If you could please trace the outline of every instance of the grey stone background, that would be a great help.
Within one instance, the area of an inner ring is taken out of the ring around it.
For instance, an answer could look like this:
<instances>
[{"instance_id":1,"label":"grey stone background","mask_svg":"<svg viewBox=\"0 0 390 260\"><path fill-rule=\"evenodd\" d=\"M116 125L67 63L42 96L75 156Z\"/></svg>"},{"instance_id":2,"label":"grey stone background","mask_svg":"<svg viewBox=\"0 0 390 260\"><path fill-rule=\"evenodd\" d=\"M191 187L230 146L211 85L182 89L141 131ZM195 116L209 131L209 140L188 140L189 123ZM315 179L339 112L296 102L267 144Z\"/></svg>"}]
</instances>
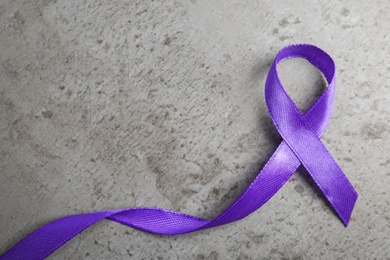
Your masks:
<instances>
[{"instance_id":1,"label":"grey stone background","mask_svg":"<svg viewBox=\"0 0 390 260\"><path fill-rule=\"evenodd\" d=\"M389 177L390 173L389 136L390 67L389 60L390 2L386 0L361 1L280 1L222 1L193 0L189 1L95 1L1 0L0 8L0 253L4 252L28 234L45 223L65 215L108 209L142 206L158 206L208 218L215 217L235 199L253 179L275 149L280 139L269 118L264 100L264 81L270 65L277 51L287 44L304 42L318 45L334 58L338 71L336 100L332 120L322 139L360 195L348 229L344 227L305 174L296 173L268 203L244 220L222 227L185 235L169 237L149 234L104 220L83 232L53 254L52 259L366 259L385 259L390 257ZM303 111L308 108L325 86L320 73L302 59L280 63L279 70L285 87Z\"/></svg>"}]
</instances>

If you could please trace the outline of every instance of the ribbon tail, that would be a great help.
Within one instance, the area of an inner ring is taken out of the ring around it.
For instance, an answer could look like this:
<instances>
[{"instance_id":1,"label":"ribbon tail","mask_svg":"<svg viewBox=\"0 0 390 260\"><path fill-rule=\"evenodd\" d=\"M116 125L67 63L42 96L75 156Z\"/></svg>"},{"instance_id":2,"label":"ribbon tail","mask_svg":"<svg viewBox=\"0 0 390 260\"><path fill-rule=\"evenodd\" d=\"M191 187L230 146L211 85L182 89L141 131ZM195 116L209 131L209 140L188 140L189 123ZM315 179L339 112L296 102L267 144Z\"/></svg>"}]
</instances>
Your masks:
<instances>
[{"instance_id":1,"label":"ribbon tail","mask_svg":"<svg viewBox=\"0 0 390 260\"><path fill-rule=\"evenodd\" d=\"M92 225L103 219L107 216L113 214L112 210L111 211L99 212L68 216L58 219L47 224L38 229L22 240L12 248L0 257L0 259L42 259L48 256L53 252L82 231Z\"/></svg>"}]
</instances>

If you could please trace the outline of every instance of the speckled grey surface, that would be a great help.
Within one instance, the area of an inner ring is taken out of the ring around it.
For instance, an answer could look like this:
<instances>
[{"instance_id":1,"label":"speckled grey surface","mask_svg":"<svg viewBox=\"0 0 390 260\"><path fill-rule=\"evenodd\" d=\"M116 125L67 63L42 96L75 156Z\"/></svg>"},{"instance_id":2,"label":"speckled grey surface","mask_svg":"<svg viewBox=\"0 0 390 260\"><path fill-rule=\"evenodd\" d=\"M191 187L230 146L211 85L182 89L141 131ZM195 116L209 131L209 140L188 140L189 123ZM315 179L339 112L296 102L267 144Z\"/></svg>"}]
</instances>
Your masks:
<instances>
[{"instance_id":1,"label":"speckled grey surface","mask_svg":"<svg viewBox=\"0 0 390 260\"><path fill-rule=\"evenodd\" d=\"M386 0L362 1L263 1L259 3L239 1L80 1L16 0L0 1L0 254L29 233L49 221L65 215L107 209L141 206L159 206L209 218L217 215L243 191L272 153L280 140L267 114L263 91L265 78L270 64L277 51L286 44L304 42L315 44L327 51L335 59L338 74L336 99L332 120L322 139L360 195L348 229L344 227L305 174L296 173L268 203L244 220L225 226L191 234L170 237L149 234L105 220L82 233L53 254L52 259L369 259L385 259L390 257L389 177L390 173L389 135L390 67L389 60L390 2ZM278 68L290 94L303 110L308 108L324 86L320 73L305 61L284 61Z\"/></svg>"}]
</instances>

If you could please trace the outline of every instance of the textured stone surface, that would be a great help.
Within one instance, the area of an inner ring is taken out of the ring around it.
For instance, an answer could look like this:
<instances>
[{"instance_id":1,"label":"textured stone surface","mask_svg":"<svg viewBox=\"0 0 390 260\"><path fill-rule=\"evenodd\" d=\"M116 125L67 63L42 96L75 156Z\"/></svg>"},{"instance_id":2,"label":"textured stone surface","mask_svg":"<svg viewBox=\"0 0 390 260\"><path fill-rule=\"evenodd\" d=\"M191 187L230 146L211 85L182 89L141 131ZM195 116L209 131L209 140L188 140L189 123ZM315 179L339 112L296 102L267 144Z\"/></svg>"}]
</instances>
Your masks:
<instances>
[{"instance_id":1,"label":"textured stone surface","mask_svg":"<svg viewBox=\"0 0 390 260\"><path fill-rule=\"evenodd\" d=\"M297 259L383 259L390 257L390 197L389 116L390 110L389 59L390 4L388 0L361 1L292 1L270 0L259 3L240 1L123 1L80 1L17 0L0 1L0 254L29 233L49 221L65 215L106 209L141 206L158 206L210 218L221 212L246 188L280 141L266 110L263 91L266 73L278 49L290 43L305 42L315 44L327 51L335 59L338 75L336 100L332 120L322 139L360 195L349 226L345 229L305 174L296 173L266 205L244 220L222 227L186 235L169 237L148 234L105 220L82 233L53 254L51 258L70 259ZM307 109L324 86L320 73L305 61L293 60L280 63L279 70L288 91L303 110Z\"/></svg>"}]
</instances>

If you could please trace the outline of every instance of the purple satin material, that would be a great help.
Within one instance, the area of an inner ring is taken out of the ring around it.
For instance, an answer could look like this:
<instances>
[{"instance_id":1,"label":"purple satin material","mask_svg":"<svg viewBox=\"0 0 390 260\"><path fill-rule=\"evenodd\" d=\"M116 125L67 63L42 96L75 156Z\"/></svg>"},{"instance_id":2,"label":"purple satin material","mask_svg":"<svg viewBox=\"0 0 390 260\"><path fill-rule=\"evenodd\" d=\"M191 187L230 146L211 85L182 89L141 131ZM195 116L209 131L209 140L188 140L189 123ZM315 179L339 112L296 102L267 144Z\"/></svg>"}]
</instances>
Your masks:
<instances>
[{"instance_id":1,"label":"purple satin material","mask_svg":"<svg viewBox=\"0 0 390 260\"><path fill-rule=\"evenodd\" d=\"M347 226L358 195L337 164L320 140L320 137L325 130L330 120L333 104L335 88L335 65L330 56L320 49L312 45L299 44L285 47L277 55L275 60L270 69L265 86L265 98L270 115L283 140L272 156L255 179L241 196L228 208L213 220L208 220L169 210L157 208L129 208L67 216L54 221L38 229L17 244L3 255L0 259L41 259L46 257L79 233L88 227L103 219L114 221L138 229L158 234L173 235L187 233L226 224L243 218L256 210L269 200L284 184L293 174L301 164L305 167L346 227ZM296 57L307 59L322 72L328 82L328 86L319 98L306 113L302 115L283 87L277 73L276 66L282 60Z\"/></svg>"}]
</instances>

